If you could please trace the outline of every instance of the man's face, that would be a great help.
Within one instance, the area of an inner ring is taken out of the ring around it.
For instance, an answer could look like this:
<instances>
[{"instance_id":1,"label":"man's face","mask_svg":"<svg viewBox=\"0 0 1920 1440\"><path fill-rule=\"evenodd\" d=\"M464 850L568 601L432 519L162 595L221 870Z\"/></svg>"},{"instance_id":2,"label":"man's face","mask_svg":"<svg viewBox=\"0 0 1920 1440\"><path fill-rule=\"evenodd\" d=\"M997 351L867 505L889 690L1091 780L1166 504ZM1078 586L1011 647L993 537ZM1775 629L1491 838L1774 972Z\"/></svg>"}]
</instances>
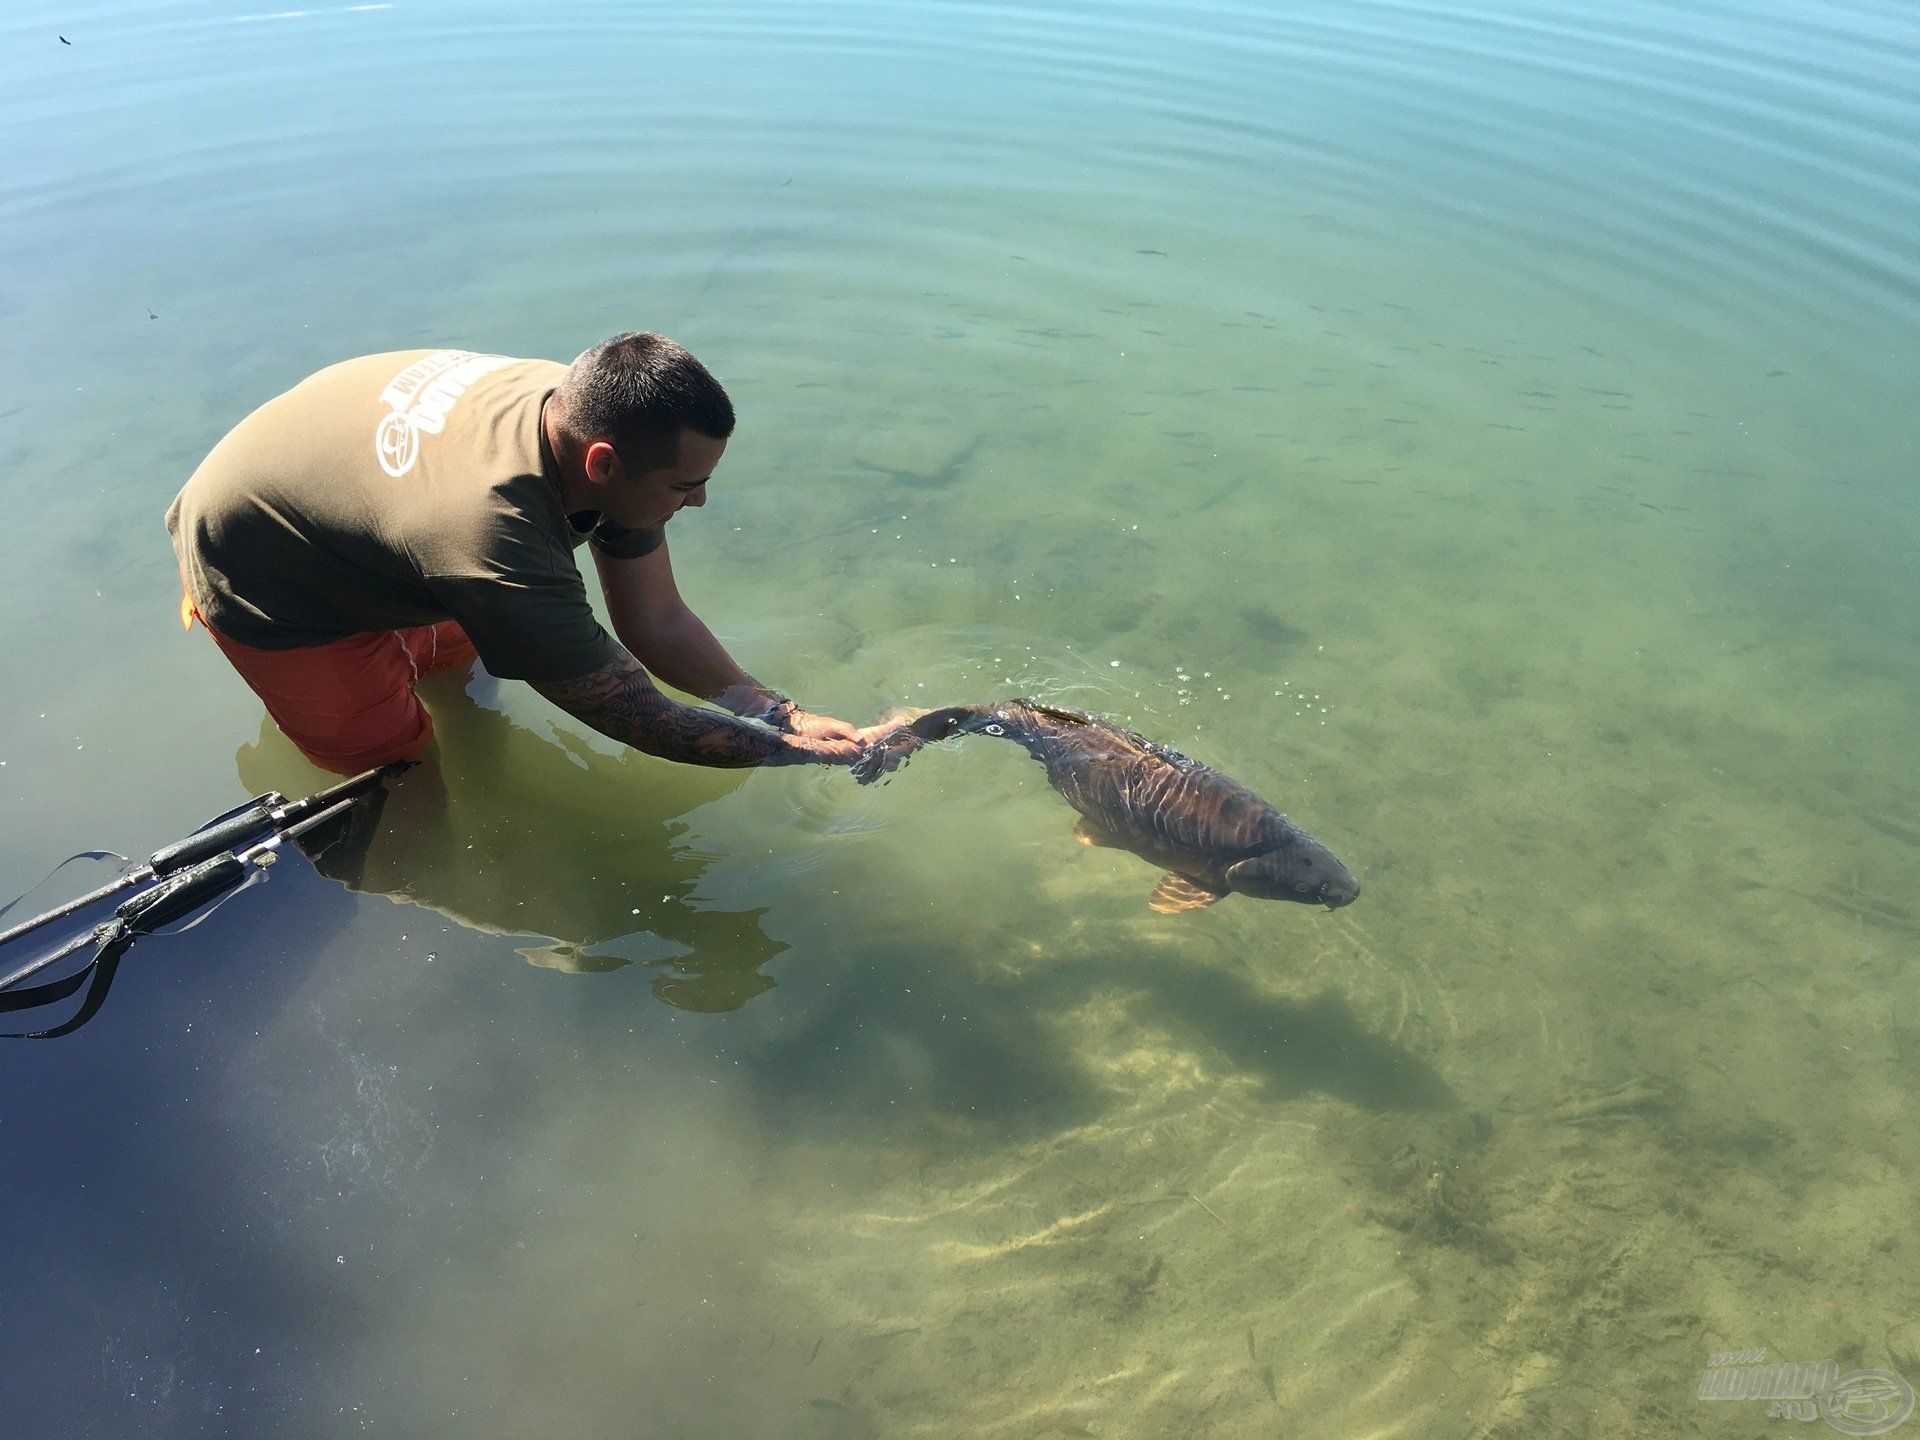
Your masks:
<instances>
[{"instance_id":1,"label":"man's face","mask_svg":"<svg viewBox=\"0 0 1920 1440\"><path fill-rule=\"evenodd\" d=\"M675 452L670 458L658 455L636 462L636 468L628 470L619 456L610 451L604 466L602 514L617 524L631 528L656 529L666 524L682 507L703 507L707 495L706 484L725 452L727 442L682 429ZM649 462L655 468L637 468Z\"/></svg>"}]
</instances>

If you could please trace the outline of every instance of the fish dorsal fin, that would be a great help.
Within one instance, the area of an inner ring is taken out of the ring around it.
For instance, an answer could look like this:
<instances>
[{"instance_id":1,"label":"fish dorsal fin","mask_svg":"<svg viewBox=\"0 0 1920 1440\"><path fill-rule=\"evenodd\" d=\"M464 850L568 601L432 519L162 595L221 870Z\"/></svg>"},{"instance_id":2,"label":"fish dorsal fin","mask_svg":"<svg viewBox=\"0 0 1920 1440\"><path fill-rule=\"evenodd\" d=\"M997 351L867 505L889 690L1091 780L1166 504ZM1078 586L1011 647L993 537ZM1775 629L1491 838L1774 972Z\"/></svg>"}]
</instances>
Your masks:
<instances>
[{"instance_id":1,"label":"fish dorsal fin","mask_svg":"<svg viewBox=\"0 0 1920 1440\"><path fill-rule=\"evenodd\" d=\"M1146 753L1157 757L1183 772L1207 768L1199 762L1172 748L1096 715L1036 701L1024 701L1036 713L1061 723L1101 731Z\"/></svg>"},{"instance_id":2,"label":"fish dorsal fin","mask_svg":"<svg viewBox=\"0 0 1920 1440\"><path fill-rule=\"evenodd\" d=\"M1067 724L1083 726L1099 724L1098 718L1086 712L1064 708L1037 701L1015 702L1024 703L1036 713Z\"/></svg>"},{"instance_id":3,"label":"fish dorsal fin","mask_svg":"<svg viewBox=\"0 0 1920 1440\"><path fill-rule=\"evenodd\" d=\"M1141 744L1144 749L1165 761L1177 770L1184 772L1208 769L1202 763L1169 746L1129 731L1124 733Z\"/></svg>"},{"instance_id":4,"label":"fish dorsal fin","mask_svg":"<svg viewBox=\"0 0 1920 1440\"><path fill-rule=\"evenodd\" d=\"M1177 914L1210 906L1223 898L1223 893L1209 890L1179 875L1170 872L1163 876L1149 897L1149 906L1155 912L1165 914Z\"/></svg>"}]
</instances>

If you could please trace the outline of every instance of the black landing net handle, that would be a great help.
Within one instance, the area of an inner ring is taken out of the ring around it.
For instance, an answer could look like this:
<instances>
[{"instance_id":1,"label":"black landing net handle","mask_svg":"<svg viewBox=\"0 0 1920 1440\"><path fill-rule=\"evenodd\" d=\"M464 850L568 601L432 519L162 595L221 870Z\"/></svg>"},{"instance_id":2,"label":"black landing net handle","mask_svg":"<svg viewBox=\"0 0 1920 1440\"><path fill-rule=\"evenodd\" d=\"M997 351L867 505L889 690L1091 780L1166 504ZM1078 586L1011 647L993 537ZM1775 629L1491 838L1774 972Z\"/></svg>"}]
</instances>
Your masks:
<instances>
[{"instance_id":1,"label":"black landing net handle","mask_svg":"<svg viewBox=\"0 0 1920 1440\"><path fill-rule=\"evenodd\" d=\"M153 853L146 862L106 884L27 921L0 932L1 946L132 886L174 874L228 850L265 829L278 828L344 796L359 796L388 773L397 773L403 764L368 771L298 801L290 802L278 792L268 792L214 819L192 834ZM0 981L0 990L5 990L12 981ZM82 852L98 858L106 852Z\"/></svg>"},{"instance_id":2,"label":"black landing net handle","mask_svg":"<svg viewBox=\"0 0 1920 1440\"><path fill-rule=\"evenodd\" d=\"M0 945L147 879L156 883L118 905L112 917L60 947L0 977L0 1014L36 1008L68 998L91 980L87 996L73 1017L51 1030L15 1034L0 1034L0 1038L55 1038L71 1033L95 1014L104 1001L121 957L136 939L196 912L242 884L254 863L270 862L269 851L337 818L386 777L408 767L402 762L366 772L293 803L271 791L150 857L147 863L124 877L1 934ZM96 953L75 973L53 982L25 987L23 981L90 945ZM236 847L269 826L273 833L246 849Z\"/></svg>"}]
</instances>

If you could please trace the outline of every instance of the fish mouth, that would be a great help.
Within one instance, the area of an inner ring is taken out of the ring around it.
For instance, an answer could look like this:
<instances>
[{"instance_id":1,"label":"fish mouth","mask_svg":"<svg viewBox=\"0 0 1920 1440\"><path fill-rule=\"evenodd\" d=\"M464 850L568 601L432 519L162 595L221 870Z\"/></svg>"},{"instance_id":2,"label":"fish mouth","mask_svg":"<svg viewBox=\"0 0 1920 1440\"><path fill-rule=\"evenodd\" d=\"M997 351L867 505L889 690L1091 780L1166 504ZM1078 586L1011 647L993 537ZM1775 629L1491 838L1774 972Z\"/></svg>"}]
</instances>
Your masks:
<instances>
[{"instance_id":1,"label":"fish mouth","mask_svg":"<svg viewBox=\"0 0 1920 1440\"><path fill-rule=\"evenodd\" d=\"M1342 886L1325 886L1316 897L1330 913L1351 904L1357 899L1360 888L1356 882Z\"/></svg>"}]
</instances>

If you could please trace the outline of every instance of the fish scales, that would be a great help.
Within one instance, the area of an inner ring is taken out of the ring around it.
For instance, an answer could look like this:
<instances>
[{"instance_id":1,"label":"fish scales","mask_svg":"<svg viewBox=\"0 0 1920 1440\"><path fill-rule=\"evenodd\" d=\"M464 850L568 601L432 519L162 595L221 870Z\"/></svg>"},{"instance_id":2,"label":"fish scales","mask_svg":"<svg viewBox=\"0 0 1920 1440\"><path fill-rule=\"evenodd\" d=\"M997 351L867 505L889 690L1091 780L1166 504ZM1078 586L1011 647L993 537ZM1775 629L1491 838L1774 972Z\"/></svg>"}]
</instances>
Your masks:
<instances>
[{"instance_id":1,"label":"fish scales","mask_svg":"<svg viewBox=\"0 0 1920 1440\"><path fill-rule=\"evenodd\" d=\"M1173 749L1080 712L1034 707L1039 714L1066 722L1058 727L1034 727L1026 747L1047 766L1050 782L1079 811L1097 824L1120 824L1171 847L1228 849L1247 856L1283 839L1287 822L1269 805L1237 781Z\"/></svg>"}]
</instances>

